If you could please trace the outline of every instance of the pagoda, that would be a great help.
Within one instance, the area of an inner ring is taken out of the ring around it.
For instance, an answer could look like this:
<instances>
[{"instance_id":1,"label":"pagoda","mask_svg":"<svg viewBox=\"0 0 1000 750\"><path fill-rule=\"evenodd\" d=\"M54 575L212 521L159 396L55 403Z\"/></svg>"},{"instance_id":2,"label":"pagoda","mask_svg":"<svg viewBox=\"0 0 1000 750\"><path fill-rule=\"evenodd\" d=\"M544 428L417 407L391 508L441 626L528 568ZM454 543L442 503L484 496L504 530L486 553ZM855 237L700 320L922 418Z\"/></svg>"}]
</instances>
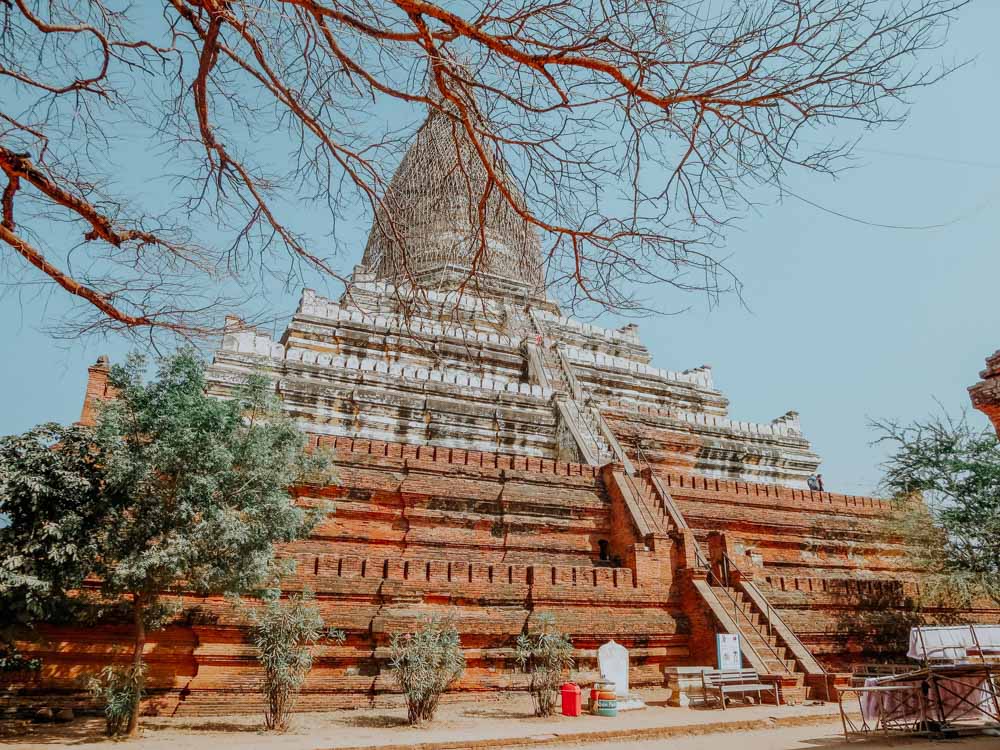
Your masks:
<instances>
[{"instance_id":1,"label":"pagoda","mask_svg":"<svg viewBox=\"0 0 1000 750\"><path fill-rule=\"evenodd\" d=\"M545 294L539 239L519 211L525 203L499 157L491 162L491 171L503 180L510 200L488 185L489 175L463 132L455 130L449 108L433 109L400 164L375 215L362 260L340 300L325 299L306 289L291 323L277 342L231 318L212 372L220 395L251 370L263 368L274 378L283 403L309 434L603 465L612 460L627 461L625 450L640 447L649 462L706 476L803 488L819 464L792 410L762 425L729 417L728 400L714 387L709 366L670 372L655 366L634 325L610 330L565 317ZM489 196L483 211L470 197Z\"/></svg>"},{"instance_id":2,"label":"pagoda","mask_svg":"<svg viewBox=\"0 0 1000 750\"><path fill-rule=\"evenodd\" d=\"M364 254L339 300L305 290L285 331L277 338L231 318L209 371L210 392L224 398L253 371L267 373L285 410L309 437L310 446L331 451L336 483L300 490L301 504L333 499L336 509L310 537L282 549L297 565L285 588L314 591L327 625L345 630L346 642L320 646L298 707L318 710L400 700L387 664L389 639L431 616L451 618L459 630L469 667L455 690L469 693L526 688L527 680L513 661L515 638L545 612L576 646L576 680L596 679L596 648L611 638L629 648L632 686L678 686L690 670L715 664L715 633L740 633L744 663L779 684L784 702L832 698L853 661L896 659L904 646L921 577L892 527L889 501L809 490L806 479L820 466L793 410L762 424L734 419L707 366L669 370L654 364L636 325L606 329L565 316L545 292L539 240L524 219L523 201L499 156L487 171L442 108L431 113L397 171L375 216ZM180 715L258 711L257 668L239 619L225 599L189 597L177 622L148 636L149 711ZM97 628L47 627L45 644L24 644L45 666L6 694L7 704L26 705L58 694L67 705L86 705L77 677L128 652L127 626ZM106 394L107 362L91 366L83 420ZM510 200L486 188L498 175ZM489 194L485 211L468 198Z\"/></svg>"}]
</instances>

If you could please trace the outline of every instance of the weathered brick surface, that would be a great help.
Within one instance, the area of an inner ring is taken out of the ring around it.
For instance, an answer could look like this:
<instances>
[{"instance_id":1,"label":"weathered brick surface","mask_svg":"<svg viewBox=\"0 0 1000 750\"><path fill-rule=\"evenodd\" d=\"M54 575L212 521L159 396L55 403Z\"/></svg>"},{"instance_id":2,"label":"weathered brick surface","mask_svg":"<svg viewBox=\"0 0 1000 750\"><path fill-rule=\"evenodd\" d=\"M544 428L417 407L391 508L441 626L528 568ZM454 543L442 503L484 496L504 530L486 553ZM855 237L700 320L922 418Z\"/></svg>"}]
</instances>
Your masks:
<instances>
[{"instance_id":1,"label":"weathered brick surface","mask_svg":"<svg viewBox=\"0 0 1000 750\"><path fill-rule=\"evenodd\" d=\"M96 410L101 402L111 397L113 392L108 383L110 372L110 366L106 356L101 356L95 364L88 368L88 380L79 422L86 425L93 425L96 420Z\"/></svg>"},{"instance_id":2,"label":"weathered brick surface","mask_svg":"<svg viewBox=\"0 0 1000 750\"><path fill-rule=\"evenodd\" d=\"M696 546L707 551L709 533L724 532L727 548L745 565L785 622L828 667L839 668L853 661L894 655L908 626L907 607L920 586L920 571L912 570L892 526L890 504L882 500L694 476L662 464L655 471L691 528L679 530L650 503L648 485L626 479L618 466L598 468L553 460L449 448L312 435L312 447L332 450L337 482L329 487L302 487L297 494L304 505L332 499L336 509L309 538L284 547L281 554L297 562L286 589L314 591L326 622L347 631L344 645L321 645L299 706L307 710L399 700L386 666L390 636L411 629L429 615L453 617L469 663L459 691L522 688L526 682L512 660L515 637L541 613L552 613L577 648L579 680L595 678L596 647L611 637L632 651L632 684L662 684L664 666L712 664L716 623L692 583ZM150 665L151 711L170 714L221 713L258 710L257 669L238 616L224 599L185 597L182 616L168 628L152 633L145 654ZM109 661L128 656L128 627L107 625L99 628L44 628L44 640L23 645L46 664L39 674L5 676L7 705L89 705L78 681ZM92 374L86 403L106 397L106 369ZM1000 613L984 608L966 615L979 621L996 620ZM611 560L600 560L604 540Z\"/></svg>"},{"instance_id":3,"label":"weathered brick surface","mask_svg":"<svg viewBox=\"0 0 1000 750\"><path fill-rule=\"evenodd\" d=\"M324 488L306 487L299 492L303 504L332 499L336 510L310 538L287 546L282 553L297 562L286 589L314 591L326 622L348 632L344 646L321 646L301 703L304 709L390 700L395 690L385 666L390 635L412 629L428 614L454 617L470 664L459 690L484 690L525 686L512 658L515 639L531 619L546 611L574 638L581 678L596 678L596 647L611 637L633 649L634 684L662 684L662 667L686 663L689 659L681 598L655 578L641 582L633 565L600 562L600 541L611 538L612 504L600 476L592 467L519 457L339 439L331 442L338 485ZM225 600L187 598L183 621L151 636L146 655L151 667L151 711L182 714L258 710L254 689L257 674L251 648L243 641L240 619ZM55 692L71 705L87 705L75 679L111 659L127 657L127 627L107 627L94 630L50 629L48 644L24 644L27 651L41 655L48 667L39 675L7 680L20 694L6 701L26 706Z\"/></svg>"},{"instance_id":4,"label":"weathered brick surface","mask_svg":"<svg viewBox=\"0 0 1000 750\"><path fill-rule=\"evenodd\" d=\"M1000 350L986 359L986 368L980 372L981 380L968 389L973 406L988 417L996 430L1000 433Z\"/></svg>"}]
</instances>

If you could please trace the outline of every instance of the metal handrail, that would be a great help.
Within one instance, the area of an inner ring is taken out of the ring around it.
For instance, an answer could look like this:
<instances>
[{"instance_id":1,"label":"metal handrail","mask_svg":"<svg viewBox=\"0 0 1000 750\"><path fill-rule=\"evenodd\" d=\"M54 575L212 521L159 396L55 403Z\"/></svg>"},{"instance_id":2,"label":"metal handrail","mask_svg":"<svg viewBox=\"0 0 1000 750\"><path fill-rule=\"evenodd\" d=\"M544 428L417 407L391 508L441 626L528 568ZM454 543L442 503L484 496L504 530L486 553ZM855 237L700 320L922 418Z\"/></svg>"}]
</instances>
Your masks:
<instances>
[{"instance_id":1,"label":"metal handrail","mask_svg":"<svg viewBox=\"0 0 1000 750\"><path fill-rule=\"evenodd\" d=\"M660 496L660 501L664 506L664 512L668 515L675 526L679 526L674 515L675 508L671 509L666 507L667 504L663 494L657 486L656 486L655 477L651 483L653 487L653 492ZM625 477L628 481L634 492L641 497L641 491L636 486L631 474L628 471L629 467L628 463L623 462L623 466L625 466ZM652 479L652 469L647 462L646 464L646 468L650 469L650 476ZM642 507L646 507L644 503ZM688 526L684 523L684 527ZM648 513L648 508L645 509Z\"/></svg>"},{"instance_id":2,"label":"metal handrail","mask_svg":"<svg viewBox=\"0 0 1000 750\"><path fill-rule=\"evenodd\" d=\"M576 400L571 398L566 402L572 404L572 408L575 412L575 417L578 424L584 428L591 439L594 445L597 459L600 460L601 446L601 442L596 434L581 412L580 406Z\"/></svg>"},{"instance_id":3,"label":"metal handrail","mask_svg":"<svg viewBox=\"0 0 1000 750\"><path fill-rule=\"evenodd\" d=\"M625 477L634 494L636 495L638 503L646 521L651 527L657 525L657 520L642 501L642 493L631 476L626 471L622 473Z\"/></svg>"},{"instance_id":4,"label":"metal handrail","mask_svg":"<svg viewBox=\"0 0 1000 750\"><path fill-rule=\"evenodd\" d=\"M556 344L556 352L561 368L569 386L572 394L575 399L579 400L583 400L583 391L575 375L572 371L565 355L560 346Z\"/></svg>"},{"instance_id":5,"label":"metal handrail","mask_svg":"<svg viewBox=\"0 0 1000 750\"><path fill-rule=\"evenodd\" d=\"M727 553L723 551L722 556L726 565L725 578L727 585L731 585L729 581L729 569L731 568L737 572L744 583L753 586L764 602L767 608L765 613L768 621L768 635L771 635L771 619L774 614L769 601L749 579L746 575Z\"/></svg>"},{"instance_id":6,"label":"metal handrail","mask_svg":"<svg viewBox=\"0 0 1000 750\"><path fill-rule=\"evenodd\" d=\"M643 468L648 470L650 475L650 480L664 507L664 511L669 515L672 522L679 529L684 529L689 527L680 510L673 501L672 497L662 488L651 463L647 458L643 450L637 443L635 447L637 461L642 464Z\"/></svg>"},{"instance_id":7,"label":"metal handrail","mask_svg":"<svg viewBox=\"0 0 1000 750\"><path fill-rule=\"evenodd\" d=\"M732 567L739 574L740 580L744 586L751 588L756 592L758 599L766 605L767 632L770 637L772 633L772 622L773 618L781 619L779 614L773 610L771 603L755 583L749 578L744 573L729 556L726 552L723 552L723 558L726 563L727 567ZM830 694L829 673L818 659L813 656L812 660L819 669L824 678L824 689L826 700L830 701ZM809 652L806 646L792 629L786 625L784 629L798 647L808 654ZM778 636L788 644L788 640L783 633ZM760 606L756 602L754 606Z\"/></svg>"},{"instance_id":8,"label":"metal handrail","mask_svg":"<svg viewBox=\"0 0 1000 750\"><path fill-rule=\"evenodd\" d=\"M694 549L699 568L704 569L710 582L714 580L718 585L714 587L713 591L720 589L724 592L733 605L734 614L742 614L753 629L753 622L735 597L731 593L727 583L724 582L715 574L696 542ZM788 674L794 674L777 651L765 637L763 641L776 660ZM738 617L734 617L734 622L738 630L742 635Z\"/></svg>"}]
</instances>

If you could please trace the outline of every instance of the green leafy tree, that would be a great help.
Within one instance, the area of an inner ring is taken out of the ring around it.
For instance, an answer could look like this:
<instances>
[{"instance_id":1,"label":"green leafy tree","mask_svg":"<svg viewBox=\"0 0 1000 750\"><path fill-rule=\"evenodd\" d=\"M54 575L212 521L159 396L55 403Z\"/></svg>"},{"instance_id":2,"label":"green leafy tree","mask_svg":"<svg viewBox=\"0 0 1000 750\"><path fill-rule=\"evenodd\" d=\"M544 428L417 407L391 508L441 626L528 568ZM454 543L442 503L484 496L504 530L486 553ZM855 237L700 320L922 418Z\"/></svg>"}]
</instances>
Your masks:
<instances>
[{"instance_id":1,"label":"green leafy tree","mask_svg":"<svg viewBox=\"0 0 1000 750\"><path fill-rule=\"evenodd\" d=\"M29 637L31 625L38 620L56 620L71 616L69 592L79 586L92 567L100 549L99 536L105 525L106 504L102 494L102 477L92 429L80 426L65 427L51 423L38 426L23 434L0 438L0 510L5 520L0 526L0 659L5 671L37 666L37 662L23 658L14 646L15 640Z\"/></svg>"},{"instance_id":2,"label":"green leafy tree","mask_svg":"<svg viewBox=\"0 0 1000 750\"><path fill-rule=\"evenodd\" d=\"M946 416L934 417L908 425L880 421L874 425L881 433L880 441L892 444L895 449L884 465L883 489L897 500L899 527L917 563L932 574L925 598L967 605L984 595L1000 605L1000 442L992 428L980 429L970 425L964 414L957 419Z\"/></svg>"},{"instance_id":3,"label":"green leafy tree","mask_svg":"<svg viewBox=\"0 0 1000 750\"><path fill-rule=\"evenodd\" d=\"M452 621L428 617L417 632L393 634L390 644L390 665L396 680L403 692L408 710L408 719L411 724L419 724L433 719L441 695L465 672L465 661L458 632Z\"/></svg>"},{"instance_id":4,"label":"green leafy tree","mask_svg":"<svg viewBox=\"0 0 1000 750\"><path fill-rule=\"evenodd\" d=\"M288 488L324 467L323 457L305 453L305 437L279 410L267 377L253 375L227 401L207 396L204 365L191 349L185 349L161 361L155 379L146 381L147 361L137 354L111 370L109 381L117 396L100 409L96 428L55 428L48 434L6 439L3 452L3 477L14 475L14 484L5 478L0 510L12 519L2 536L3 569L25 572L20 592L27 594L24 611L44 614L34 603L38 591L62 595L82 587L86 576L94 598L104 606L124 609L135 627L130 684L142 691L142 657L147 630L162 626L176 613L176 593L210 594L256 590L267 577L274 558L274 545L301 537L309 532L323 509L308 511L294 504ZM138 725L139 701L135 699L123 731L133 735ZM77 509L76 516L60 517L46 506L58 502ZM76 493L69 499L60 498L66 486ZM49 459L42 458L42 448L49 448ZM71 562L65 569L58 562L65 558Z\"/></svg>"},{"instance_id":5,"label":"green leafy tree","mask_svg":"<svg viewBox=\"0 0 1000 750\"><path fill-rule=\"evenodd\" d=\"M265 725L268 730L283 731L288 728L289 717L302 685L312 666L314 647L324 638L341 644L345 639L343 631L325 628L319 609L310 593L294 594L283 600L279 590L269 590L262 595L259 606L240 605L250 626L250 639L253 644L264 673L260 683L260 690L265 699Z\"/></svg>"},{"instance_id":6,"label":"green leafy tree","mask_svg":"<svg viewBox=\"0 0 1000 750\"><path fill-rule=\"evenodd\" d=\"M515 657L520 667L530 674L529 690L532 695L536 716L550 716L555 713L558 691L564 671L573 668L573 644L567 635L554 629L554 618L546 613L537 617L538 629L535 633L522 633L517 640Z\"/></svg>"}]
</instances>

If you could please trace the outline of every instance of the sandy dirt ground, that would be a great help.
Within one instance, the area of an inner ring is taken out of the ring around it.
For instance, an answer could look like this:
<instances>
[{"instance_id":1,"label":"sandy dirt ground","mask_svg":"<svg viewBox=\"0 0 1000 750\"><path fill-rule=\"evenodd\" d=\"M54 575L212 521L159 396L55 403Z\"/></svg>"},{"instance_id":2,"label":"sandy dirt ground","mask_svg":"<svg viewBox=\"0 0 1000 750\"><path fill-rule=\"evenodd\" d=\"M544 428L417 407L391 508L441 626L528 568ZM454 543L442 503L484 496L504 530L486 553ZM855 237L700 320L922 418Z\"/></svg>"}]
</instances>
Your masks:
<instances>
[{"instance_id":1,"label":"sandy dirt ground","mask_svg":"<svg viewBox=\"0 0 1000 750\"><path fill-rule=\"evenodd\" d=\"M451 747L506 748L528 743L543 747L696 750L810 750L843 744L837 705L795 706L738 706L724 712L716 709L666 707L664 693L646 693L647 709L623 713L614 719L593 716L540 718L532 716L530 699L525 695L488 696L479 701L443 704L434 722L424 727L408 727L403 707L295 715L292 728L284 734L264 734L259 716L188 718L144 717L142 736L123 745L103 736L103 719L84 717L65 725L0 722L0 749L47 750L60 747L81 750L127 746L135 750L237 750L331 750L366 747L396 749L444 744ZM900 739L852 744L864 748L896 747L923 750L943 744ZM1000 738L980 738L949 742L945 747L966 750L1000 750ZM607 731L621 735L609 739ZM590 737L579 735L587 733L600 733Z\"/></svg>"},{"instance_id":2,"label":"sandy dirt ground","mask_svg":"<svg viewBox=\"0 0 1000 750\"><path fill-rule=\"evenodd\" d=\"M548 750L660 750L754 750L826 750L833 747L842 750L881 750L891 748L902 750L1000 750L1000 737L969 737L956 740L940 741L901 737L883 738L845 743L839 722L827 724L795 727L779 727L774 729L735 733L723 733L698 736L676 737L641 741L589 742L548 746Z\"/></svg>"}]
</instances>

